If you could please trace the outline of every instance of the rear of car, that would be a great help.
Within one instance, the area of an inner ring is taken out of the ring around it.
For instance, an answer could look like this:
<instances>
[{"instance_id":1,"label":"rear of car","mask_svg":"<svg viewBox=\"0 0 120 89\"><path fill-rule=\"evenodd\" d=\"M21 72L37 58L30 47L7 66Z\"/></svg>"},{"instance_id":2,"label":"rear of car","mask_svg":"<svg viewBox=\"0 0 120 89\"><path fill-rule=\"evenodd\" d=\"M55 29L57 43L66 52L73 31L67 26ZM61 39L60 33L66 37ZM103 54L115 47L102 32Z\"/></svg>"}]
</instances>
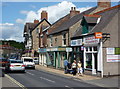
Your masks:
<instances>
[{"instance_id":1,"label":"rear of car","mask_svg":"<svg viewBox=\"0 0 120 89\"><path fill-rule=\"evenodd\" d=\"M39 63L38 57L36 57L34 58L34 62L37 66Z\"/></svg>"},{"instance_id":2,"label":"rear of car","mask_svg":"<svg viewBox=\"0 0 120 89\"><path fill-rule=\"evenodd\" d=\"M24 66L23 61L19 60L9 60L9 62L6 67L5 66L6 71L18 71L25 72L25 64Z\"/></svg>"},{"instance_id":3,"label":"rear of car","mask_svg":"<svg viewBox=\"0 0 120 89\"><path fill-rule=\"evenodd\" d=\"M23 58L22 59L24 64L26 68L31 68L35 69L35 66L34 59L30 57L25 57Z\"/></svg>"}]
</instances>

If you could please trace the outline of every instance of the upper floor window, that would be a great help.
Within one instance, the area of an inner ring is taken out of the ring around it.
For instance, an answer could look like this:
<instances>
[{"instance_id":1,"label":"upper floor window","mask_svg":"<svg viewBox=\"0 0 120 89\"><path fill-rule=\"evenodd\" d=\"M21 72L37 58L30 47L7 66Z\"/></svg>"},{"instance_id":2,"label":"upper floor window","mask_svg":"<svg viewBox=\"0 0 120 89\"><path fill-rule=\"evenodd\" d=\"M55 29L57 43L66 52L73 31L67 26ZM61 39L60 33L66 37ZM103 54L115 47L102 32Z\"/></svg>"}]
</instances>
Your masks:
<instances>
[{"instance_id":1,"label":"upper floor window","mask_svg":"<svg viewBox=\"0 0 120 89\"><path fill-rule=\"evenodd\" d=\"M50 41L50 47L54 46L53 45L53 40L51 36Z\"/></svg>"},{"instance_id":2,"label":"upper floor window","mask_svg":"<svg viewBox=\"0 0 120 89\"><path fill-rule=\"evenodd\" d=\"M40 33L39 32L39 28L36 29L36 34Z\"/></svg>"},{"instance_id":3,"label":"upper floor window","mask_svg":"<svg viewBox=\"0 0 120 89\"><path fill-rule=\"evenodd\" d=\"M62 42L63 46L66 46L66 34L63 34L62 38Z\"/></svg>"}]
</instances>

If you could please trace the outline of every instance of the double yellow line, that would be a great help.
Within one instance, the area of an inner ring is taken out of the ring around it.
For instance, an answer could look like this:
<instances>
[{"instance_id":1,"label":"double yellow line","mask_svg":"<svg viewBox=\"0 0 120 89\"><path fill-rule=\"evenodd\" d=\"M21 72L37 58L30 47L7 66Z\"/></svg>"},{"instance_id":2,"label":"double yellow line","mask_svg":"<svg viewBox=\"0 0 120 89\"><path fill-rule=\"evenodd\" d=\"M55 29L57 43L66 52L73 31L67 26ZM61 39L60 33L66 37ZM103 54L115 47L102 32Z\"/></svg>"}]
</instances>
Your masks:
<instances>
[{"instance_id":1,"label":"double yellow line","mask_svg":"<svg viewBox=\"0 0 120 89\"><path fill-rule=\"evenodd\" d=\"M6 74L4 75L8 78L13 82L23 89L28 89L26 87L17 81L13 78Z\"/></svg>"}]
</instances>

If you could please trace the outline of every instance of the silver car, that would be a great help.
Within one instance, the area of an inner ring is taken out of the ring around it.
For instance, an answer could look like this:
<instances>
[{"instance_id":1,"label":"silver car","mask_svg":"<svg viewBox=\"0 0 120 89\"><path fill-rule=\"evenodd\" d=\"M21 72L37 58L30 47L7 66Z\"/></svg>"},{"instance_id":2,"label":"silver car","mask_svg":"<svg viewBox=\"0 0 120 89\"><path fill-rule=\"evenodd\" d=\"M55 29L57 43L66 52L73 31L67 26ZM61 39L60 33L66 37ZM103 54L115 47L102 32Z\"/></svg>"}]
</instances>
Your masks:
<instances>
[{"instance_id":1,"label":"silver car","mask_svg":"<svg viewBox=\"0 0 120 89\"><path fill-rule=\"evenodd\" d=\"M5 69L7 72L14 71L18 71L25 72L25 65L24 65L22 60L9 60L7 65L6 65Z\"/></svg>"}]
</instances>

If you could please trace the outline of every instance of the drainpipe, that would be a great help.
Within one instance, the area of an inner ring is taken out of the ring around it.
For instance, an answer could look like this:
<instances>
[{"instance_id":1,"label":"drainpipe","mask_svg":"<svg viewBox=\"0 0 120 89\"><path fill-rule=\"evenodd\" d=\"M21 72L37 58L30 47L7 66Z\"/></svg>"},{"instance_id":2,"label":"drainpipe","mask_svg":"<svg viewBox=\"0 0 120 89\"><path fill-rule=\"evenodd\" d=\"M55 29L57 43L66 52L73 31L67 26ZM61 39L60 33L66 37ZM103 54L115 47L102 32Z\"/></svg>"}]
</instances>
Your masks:
<instances>
[{"instance_id":1,"label":"drainpipe","mask_svg":"<svg viewBox=\"0 0 120 89\"><path fill-rule=\"evenodd\" d=\"M100 44L101 56L101 64L102 62L101 67L101 76L103 79L103 51L102 47L103 47L102 43L102 39L101 38Z\"/></svg>"}]
</instances>

